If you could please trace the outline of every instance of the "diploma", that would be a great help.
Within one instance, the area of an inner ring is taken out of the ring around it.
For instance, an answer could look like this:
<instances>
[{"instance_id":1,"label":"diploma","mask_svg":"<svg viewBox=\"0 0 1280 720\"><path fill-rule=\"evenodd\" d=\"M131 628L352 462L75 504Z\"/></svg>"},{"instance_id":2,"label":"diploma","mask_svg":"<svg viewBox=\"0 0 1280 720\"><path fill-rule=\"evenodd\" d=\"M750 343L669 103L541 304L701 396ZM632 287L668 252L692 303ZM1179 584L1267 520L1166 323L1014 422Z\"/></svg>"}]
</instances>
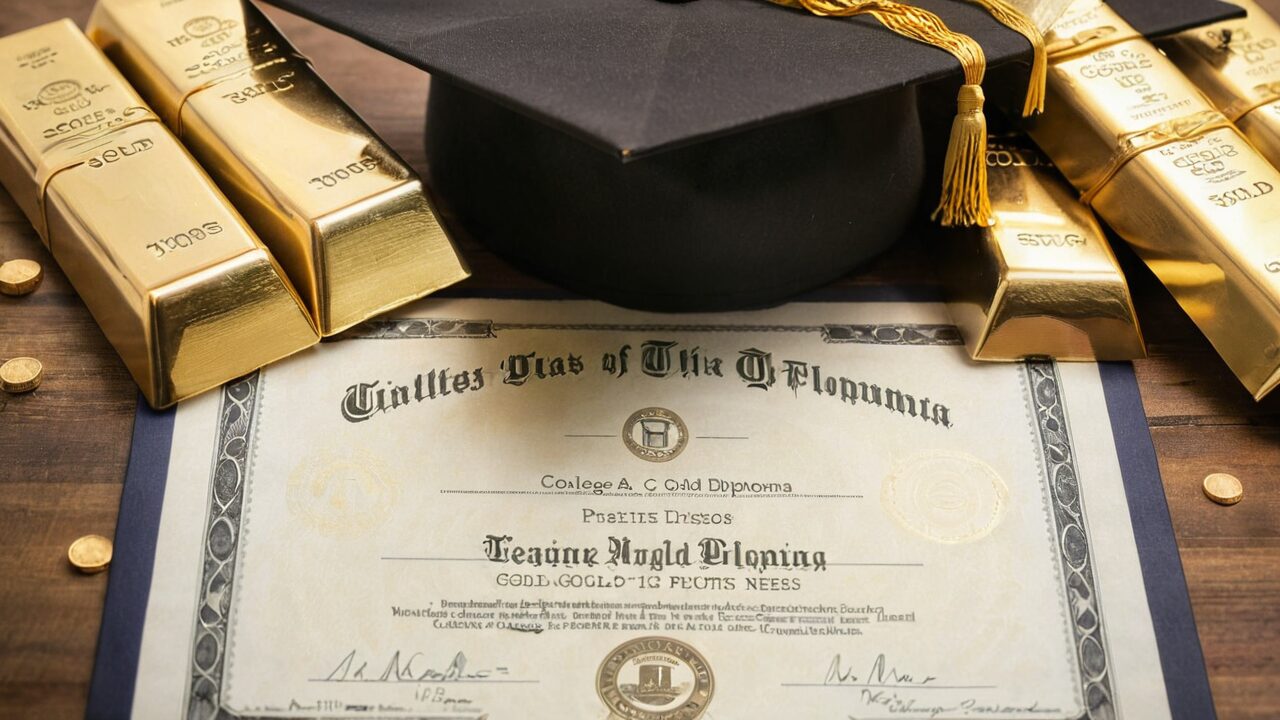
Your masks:
<instances>
[{"instance_id":1,"label":"diploma","mask_svg":"<svg viewBox=\"0 0 1280 720\"><path fill-rule=\"evenodd\" d=\"M1002 718L1169 717L1209 702L1193 628L1172 637L1165 612L1188 612L1176 553L1156 565L1144 548L1152 527L1171 543L1168 526L1159 493L1133 498L1131 458L1150 451L1129 375L1123 398L1113 394L1122 367L1044 362L973 364L941 305L916 303L799 303L768 311L710 316L654 316L593 303L434 299L357 327L320 352L305 352L139 424L128 492L143 492L145 456L163 455L147 497L161 497L150 540L135 541L126 515L117 545L150 562L142 574L116 564L91 709L137 717L468 718ZM133 637L111 623L132 592L140 609Z\"/></svg>"}]
</instances>

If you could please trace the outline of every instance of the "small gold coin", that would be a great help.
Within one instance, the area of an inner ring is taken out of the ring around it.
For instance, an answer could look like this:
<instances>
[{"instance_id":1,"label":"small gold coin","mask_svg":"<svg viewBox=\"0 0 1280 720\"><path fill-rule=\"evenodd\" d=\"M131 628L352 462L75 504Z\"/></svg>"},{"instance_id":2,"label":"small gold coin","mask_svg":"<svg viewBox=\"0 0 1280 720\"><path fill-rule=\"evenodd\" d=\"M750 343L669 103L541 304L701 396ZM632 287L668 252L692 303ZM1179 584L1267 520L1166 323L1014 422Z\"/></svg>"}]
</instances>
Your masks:
<instances>
[{"instance_id":1,"label":"small gold coin","mask_svg":"<svg viewBox=\"0 0 1280 720\"><path fill-rule=\"evenodd\" d=\"M79 538L72 543L68 550L68 558L71 564L81 571L87 574L100 572L106 569L111 562L113 550L112 542L106 538L95 534L90 534Z\"/></svg>"},{"instance_id":2,"label":"small gold coin","mask_svg":"<svg viewBox=\"0 0 1280 720\"><path fill-rule=\"evenodd\" d=\"M1213 473L1205 477L1203 484L1203 488L1205 495L1215 502L1224 505L1232 505L1240 502L1243 496L1243 490L1241 482L1234 476L1226 473Z\"/></svg>"},{"instance_id":3,"label":"small gold coin","mask_svg":"<svg viewBox=\"0 0 1280 720\"><path fill-rule=\"evenodd\" d=\"M42 379L42 364L36 359L29 357L18 357L9 360L0 366L0 388L9 393L24 393L35 389L39 386Z\"/></svg>"},{"instance_id":4,"label":"small gold coin","mask_svg":"<svg viewBox=\"0 0 1280 720\"><path fill-rule=\"evenodd\" d=\"M15 259L0 264L0 293L13 296L25 295L34 291L42 281L43 273L41 265L35 261L24 259Z\"/></svg>"}]
</instances>

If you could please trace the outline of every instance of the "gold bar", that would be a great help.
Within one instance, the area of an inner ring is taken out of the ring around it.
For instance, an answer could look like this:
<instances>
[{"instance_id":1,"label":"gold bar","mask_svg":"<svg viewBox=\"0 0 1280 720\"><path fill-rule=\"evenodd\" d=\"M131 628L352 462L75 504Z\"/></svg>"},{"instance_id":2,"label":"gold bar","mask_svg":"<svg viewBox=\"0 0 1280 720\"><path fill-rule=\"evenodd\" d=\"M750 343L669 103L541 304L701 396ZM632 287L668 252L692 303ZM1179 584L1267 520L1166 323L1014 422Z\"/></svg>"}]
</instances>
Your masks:
<instances>
[{"instance_id":1,"label":"gold bar","mask_svg":"<svg viewBox=\"0 0 1280 720\"><path fill-rule=\"evenodd\" d=\"M99 0L90 19L88 34L129 78L220 185L284 267L309 308L323 336L332 335L363 320L466 278L470 273L437 220L417 175L330 89L262 13L250 3L239 0L203 0L198 3L155 0Z\"/></svg>"},{"instance_id":2,"label":"gold bar","mask_svg":"<svg viewBox=\"0 0 1280 720\"><path fill-rule=\"evenodd\" d=\"M941 274L947 290L949 308L973 360L1014 361L1036 356L1071 361L1129 360L1147 355L1126 280L1104 234L1093 215L1048 160L1026 139L991 137L988 144L987 165L994 224L988 228L972 228L940 234Z\"/></svg>"},{"instance_id":3,"label":"gold bar","mask_svg":"<svg viewBox=\"0 0 1280 720\"><path fill-rule=\"evenodd\" d=\"M1032 137L1096 211L1132 247L1162 281L1254 397L1260 400L1280 382L1280 192L1280 175L1167 58L1109 8L1095 0L1077 0L1049 33L1050 63L1046 112L1030 126Z\"/></svg>"},{"instance_id":4,"label":"gold bar","mask_svg":"<svg viewBox=\"0 0 1280 720\"><path fill-rule=\"evenodd\" d=\"M1230 0L1248 11L1247 17L1184 32L1159 43L1170 58L1251 141L1273 165L1280 167L1280 24L1253 0Z\"/></svg>"},{"instance_id":5,"label":"gold bar","mask_svg":"<svg viewBox=\"0 0 1280 720\"><path fill-rule=\"evenodd\" d=\"M31 221L153 407L165 407L319 342L310 317L272 258L205 173L113 67L69 19L58 21L0 39L0 180Z\"/></svg>"}]
</instances>

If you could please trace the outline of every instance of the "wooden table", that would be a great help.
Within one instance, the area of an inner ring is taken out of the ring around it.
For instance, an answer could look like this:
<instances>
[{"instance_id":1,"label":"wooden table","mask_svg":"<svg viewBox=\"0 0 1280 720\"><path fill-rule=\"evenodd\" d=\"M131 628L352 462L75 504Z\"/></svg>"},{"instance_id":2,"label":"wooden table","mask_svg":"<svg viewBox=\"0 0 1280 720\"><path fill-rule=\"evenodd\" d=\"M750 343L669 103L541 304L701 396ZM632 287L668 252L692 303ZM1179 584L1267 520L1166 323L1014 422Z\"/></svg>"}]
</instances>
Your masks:
<instances>
[{"instance_id":1,"label":"wooden table","mask_svg":"<svg viewBox=\"0 0 1280 720\"><path fill-rule=\"evenodd\" d=\"M0 358L29 354L43 361L47 374L40 390L23 396L0 395L0 630L0 717L51 718L83 715L108 573L84 577L71 569L66 559L67 544L84 533L113 534L130 441L137 391L125 369L12 200L0 190L0 259L28 256L44 264L47 279L34 295L17 299L0 296ZM1122 250L1152 356L1136 364L1218 709L1222 718L1280 718L1280 397L1255 404L1163 288L1142 265ZM348 39L273 9L269 12L333 85L413 166L423 168L422 131L428 76ZM908 242L843 283L929 282L929 260L918 243ZM0 36L67 15L83 26L92 3L87 0L49 0L39 3L12 3L0 17ZM476 273L470 284L477 288L540 287L540 283L513 270L478 246L463 244ZM1214 471L1232 472L1245 484L1245 501L1228 509L1209 502L1200 491L1201 478ZM1262 1L1280 14L1280 0Z\"/></svg>"}]
</instances>

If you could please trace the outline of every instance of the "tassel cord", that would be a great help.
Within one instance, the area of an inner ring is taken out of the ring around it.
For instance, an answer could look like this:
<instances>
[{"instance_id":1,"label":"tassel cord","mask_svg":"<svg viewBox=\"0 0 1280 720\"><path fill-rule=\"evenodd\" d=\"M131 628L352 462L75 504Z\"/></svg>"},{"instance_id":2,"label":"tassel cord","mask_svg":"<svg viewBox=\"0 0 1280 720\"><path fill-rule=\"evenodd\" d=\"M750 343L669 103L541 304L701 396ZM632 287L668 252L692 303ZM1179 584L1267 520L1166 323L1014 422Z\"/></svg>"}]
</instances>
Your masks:
<instances>
[{"instance_id":1,"label":"tassel cord","mask_svg":"<svg viewBox=\"0 0 1280 720\"><path fill-rule=\"evenodd\" d=\"M1024 36L1032 46L1032 58L1029 83L1022 112L1023 117L1029 117L1043 112L1046 92L1048 65L1048 56L1045 37L1041 31L1025 13L1005 0L968 0L984 8L1000 23Z\"/></svg>"},{"instance_id":2,"label":"tassel cord","mask_svg":"<svg viewBox=\"0 0 1280 720\"><path fill-rule=\"evenodd\" d=\"M981 87L986 67L985 55L980 45L969 36L950 30L938 16L928 11L891 0L770 0L776 4L805 10L815 15L830 17L849 17L868 14L894 33L948 52L958 60L964 72L965 81L957 97L957 114L953 124L944 166L943 186L940 201L932 217L945 226L990 226L992 218L988 189L986 160L987 126L983 109L984 97Z\"/></svg>"},{"instance_id":3,"label":"tassel cord","mask_svg":"<svg viewBox=\"0 0 1280 720\"><path fill-rule=\"evenodd\" d=\"M813 14L828 17L851 17L864 14L871 15L887 28L900 35L949 52L960 62L965 74L965 84L979 85L983 80L986 65L985 56L980 45L970 37L950 30L938 16L928 11L891 0L771 0L777 4L805 9Z\"/></svg>"}]
</instances>

